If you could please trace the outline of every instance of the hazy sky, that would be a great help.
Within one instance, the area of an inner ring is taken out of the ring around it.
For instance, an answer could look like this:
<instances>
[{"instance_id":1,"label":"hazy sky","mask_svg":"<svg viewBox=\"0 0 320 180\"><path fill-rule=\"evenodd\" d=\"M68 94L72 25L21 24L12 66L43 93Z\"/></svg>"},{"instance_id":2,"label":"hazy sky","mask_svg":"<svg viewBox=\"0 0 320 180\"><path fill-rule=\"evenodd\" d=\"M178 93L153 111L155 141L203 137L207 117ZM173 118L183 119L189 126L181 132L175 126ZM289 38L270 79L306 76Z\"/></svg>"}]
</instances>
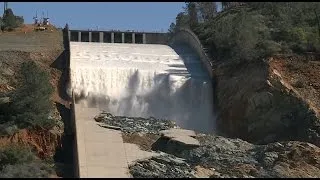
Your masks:
<instances>
[{"instance_id":1,"label":"hazy sky","mask_svg":"<svg viewBox=\"0 0 320 180\"><path fill-rule=\"evenodd\" d=\"M63 27L67 22L70 28L75 29L86 29L90 28L95 29L97 28L102 29L137 30L152 31L167 31L171 22L174 22L177 14L182 11L185 2L89 2L14 2L9 2L9 8L12 8L14 14L24 17L25 23L33 23L33 18L38 10L38 18L42 16L42 11L46 17L47 11L48 11L50 22L59 27ZM3 14L3 2L0 3L0 13Z\"/></svg>"}]
</instances>

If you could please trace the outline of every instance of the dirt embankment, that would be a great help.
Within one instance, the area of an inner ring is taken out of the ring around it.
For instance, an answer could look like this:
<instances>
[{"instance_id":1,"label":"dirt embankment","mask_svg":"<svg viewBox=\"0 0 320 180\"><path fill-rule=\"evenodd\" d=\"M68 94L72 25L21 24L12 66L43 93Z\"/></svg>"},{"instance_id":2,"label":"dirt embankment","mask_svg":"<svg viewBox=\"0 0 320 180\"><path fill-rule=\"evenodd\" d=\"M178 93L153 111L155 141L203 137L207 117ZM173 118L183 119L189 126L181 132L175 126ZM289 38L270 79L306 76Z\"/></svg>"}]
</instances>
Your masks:
<instances>
[{"instance_id":1,"label":"dirt embankment","mask_svg":"<svg viewBox=\"0 0 320 180\"><path fill-rule=\"evenodd\" d=\"M251 142L260 143L266 143L284 140L297 140L310 142L320 146L320 125L319 121L320 99L320 62L319 56L281 56L279 55L264 61L240 64L232 66L226 66L220 65L215 68L216 78L217 82L216 87L219 116L217 120L218 125L223 134L233 137L240 137Z\"/></svg>"},{"instance_id":2,"label":"dirt embankment","mask_svg":"<svg viewBox=\"0 0 320 180\"><path fill-rule=\"evenodd\" d=\"M0 95L4 95L18 87L18 83L17 77L21 64L27 61L34 61L41 67L51 73L51 82L55 90L52 99L52 105L55 110L54 115L56 118L61 120L60 114L57 108L56 103L68 106L69 104L67 99L61 97L60 89L65 57L64 59L63 32L53 27L49 31L37 32L33 31L33 27L30 25L26 25L26 26L14 32L2 33L0 35ZM14 142L19 142L30 145L37 150L40 157L51 156L54 154L56 146L59 146L61 139L63 129L58 129L55 131L46 132L42 130L36 131L32 131L22 130L13 136L0 138L0 144L4 144Z\"/></svg>"},{"instance_id":3,"label":"dirt embankment","mask_svg":"<svg viewBox=\"0 0 320 180\"><path fill-rule=\"evenodd\" d=\"M53 132L55 131L36 130L30 131L31 130L27 130L23 129L25 130L21 130L17 133L11 136L5 137L0 138L0 146L4 146L9 144L13 144L17 143L27 145L33 148L37 152L39 157L43 159L43 158L52 157L54 154L57 147L61 146L61 140L62 136L60 134Z\"/></svg>"}]
</instances>

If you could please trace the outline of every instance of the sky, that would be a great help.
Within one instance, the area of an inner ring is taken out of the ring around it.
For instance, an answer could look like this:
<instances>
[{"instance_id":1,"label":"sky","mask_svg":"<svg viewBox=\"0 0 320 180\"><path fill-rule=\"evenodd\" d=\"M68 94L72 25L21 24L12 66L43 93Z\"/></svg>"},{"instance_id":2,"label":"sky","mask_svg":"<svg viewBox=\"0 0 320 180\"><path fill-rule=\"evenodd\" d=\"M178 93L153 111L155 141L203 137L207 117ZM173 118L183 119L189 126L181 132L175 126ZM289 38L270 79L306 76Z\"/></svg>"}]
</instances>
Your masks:
<instances>
[{"instance_id":1,"label":"sky","mask_svg":"<svg viewBox=\"0 0 320 180\"><path fill-rule=\"evenodd\" d=\"M64 27L67 22L71 30L72 29L93 29L108 30L112 29L125 30L166 32L172 22L174 22L177 14L182 11L185 3L183 2L9 2L8 7L12 9L15 15L19 16L23 16L26 24L30 24L33 23L33 18L36 14L36 10L38 13L38 18L42 18L42 12L44 12L44 16L46 16L47 12L51 23L58 27ZM3 15L3 2L0 2L0 14Z\"/></svg>"}]
</instances>

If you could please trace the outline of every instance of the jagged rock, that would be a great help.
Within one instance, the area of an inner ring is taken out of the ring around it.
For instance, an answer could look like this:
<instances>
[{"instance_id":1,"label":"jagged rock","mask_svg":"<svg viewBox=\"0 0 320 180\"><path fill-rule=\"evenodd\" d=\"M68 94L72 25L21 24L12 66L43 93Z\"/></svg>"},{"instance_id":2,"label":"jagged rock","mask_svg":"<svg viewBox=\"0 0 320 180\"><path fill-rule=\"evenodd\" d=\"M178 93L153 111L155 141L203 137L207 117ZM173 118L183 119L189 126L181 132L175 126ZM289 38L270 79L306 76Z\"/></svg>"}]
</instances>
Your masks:
<instances>
[{"instance_id":1,"label":"jagged rock","mask_svg":"<svg viewBox=\"0 0 320 180\"><path fill-rule=\"evenodd\" d=\"M217 172L216 172L214 168L206 168L199 166L195 166L194 168L196 172L195 176L198 178L208 178L214 175L216 175L219 173Z\"/></svg>"},{"instance_id":2,"label":"jagged rock","mask_svg":"<svg viewBox=\"0 0 320 180\"><path fill-rule=\"evenodd\" d=\"M171 156L167 154L162 153L161 152L162 156L156 156L151 159L155 160L160 163L164 164L168 163L166 164L181 165L185 165L189 166L188 165L185 161L185 159L180 158L173 156Z\"/></svg>"},{"instance_id":3,"label":"jagged rock","mask_svg":"<svg viewBox=\"0 0 320 180\"><path fill-rule=\"evenodd\" d=\"M144 177L153 178L192 178L196 177L194 171L189 165L179 158L176 157L168 154L163 154L160 156L152 157L151 159L147 160L140 161L134 165L129 167L130 171L130 172L134 178L146 178Z\"/></svg>"},{"instance_id":4,"label":"jagged rock","mask_svg":"<svg viewBox=\"0 0 320 180\"><path fill-rule=\"evenodd\" d=\"M273 163L277 160L278 156L279 155L275 152L266 152L264 155L264 157L262 161L263 161L263 165L269 167L273 165Z\"/></svg>"},{"instance_id":5,"label":"jagged rock","mask_svg":"<svg viewBox=\"0 0 320 180\"><path fill-rule=\"evenodd\" d=\"M170 152L176 156L184 159L183 161L191 167L192 169L193 176L198 177L197 172L197 166L200 166L208 172L208 176L215 178L228 178L232 177L249 178L256 177L267 178L276 177L274 178L293 177L320 177L320 148L312 144L299 142L279 142L266 145L254 145L239 139L232 139L211 135L196 135L200 142L200 147L191 149L185 149L178 153L176 151ZM158 158L157 162L170 167L172 166L172 161L166 156ZM150 160L144 160L144 166L146 169L140 169L140 171L153 171L147 168ZM140 172L141 177L149 177L147 176L142 176L143 172ZM208 170L214 168L209 172Z\"/></svg>"},{"instance_id":6,"label":"jagged rock","mask_svg":"<svg viewBox=\"0 0 320 180\"><path fill-rule=\"evenodd\" d=\"M119 127L120 127L123 132L128 133L140 133L138 132L145 133L150 133L157 134L160 132L159 131L177 127L173 121L158 119L152 117L148 118L135 117L115 116L114 117L111 113L104 112L99 115L95 117L95 121L102 122L110 126Z\"/></svg>"}]
</instances>

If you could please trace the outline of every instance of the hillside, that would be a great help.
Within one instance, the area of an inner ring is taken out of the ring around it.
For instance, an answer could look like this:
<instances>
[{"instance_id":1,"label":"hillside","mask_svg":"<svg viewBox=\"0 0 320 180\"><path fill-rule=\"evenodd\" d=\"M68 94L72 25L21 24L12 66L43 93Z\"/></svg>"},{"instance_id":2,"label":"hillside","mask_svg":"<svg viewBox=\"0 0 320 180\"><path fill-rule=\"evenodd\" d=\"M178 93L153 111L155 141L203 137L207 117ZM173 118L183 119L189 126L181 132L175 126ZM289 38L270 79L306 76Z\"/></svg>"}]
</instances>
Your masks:
<instances>
[{"instance_id":1,"label":"hillside","mask_svg":"<svg viewBox=\"0 0 320 180\"><path fill-rule=\"evenodd\" d=\"M195 32L207 50L212 61L215 85L217 116L217 128L222 135L230 137L237 137L255 143L262 144L279 141L290 140L307 141L320 146L320 119L319 115L320 107L319 101L320 97L319 85L320 69L320 20L318 14L320 10L320 3L288 2L264 2L260 3L250 2L243 3L233 2L222 2L222 12L217 12L215 3L190 2L186 4L186 11L178 14L175 23L170 26L169 32L173 32L181 27L188 28Z\"/></svg>"},{"instance_id":2,"label":"hillside","mask_svg":"<svg viewBox=\"0 0 320 180\"><path fill-rule=\"evenodd\" d=\"M21 28L19 28L12 32L7 32L0 34L0 52L1 50L0 59L0 65L4 68L1 68L0 73L0 92L5 92L13 88L17 85L15 78L15 74L18 70L21 63L27 61L34 61L38 63L41 67L50 72L51 76L52 84L57 88L60 77L62 73L61 70L61 63L63 63L63 51L64 51L62 31L52 27L47 31L37 32L33 30L33 25L25 25ZM59 95L58 90L59 89L55 89L53 100L64 104L64 101L61 101Z\"/></svg>"},{"instance_id":3,"label":"hillside","mask_svg":"<svg viewBox=\"0 0 320 180\"><path fill-rule=\"evenodd\" d=\"M49 73L50 82L54 89L54 92L51 98L51 103L54 110L52 117L57 120L57 126L49 131L37 129L22 129L12 135L2 136L0 139L1 148L11 144L20 143L29 145L37 154L41 159L53 158L57 150L61 145L63 136L64 126L62 121L61 108L59 110L59 104L63 104L69 105L69 103L61 98L60 97L59 87L62 76L63 70L62 68L64 57L63 35L61 30L59 30L52 26L48 31L37 32L33 30L33 25L24 25L23 27L18 28L11 32L0 33L0 97L2 100L11 95L21 84L19 78L21 75L21 65L26 62L34 62L43 70ZM7 131L7 129L11 127L1 126L1 128L8 128L0 131Z\"/></svg>"}]
</instances>

